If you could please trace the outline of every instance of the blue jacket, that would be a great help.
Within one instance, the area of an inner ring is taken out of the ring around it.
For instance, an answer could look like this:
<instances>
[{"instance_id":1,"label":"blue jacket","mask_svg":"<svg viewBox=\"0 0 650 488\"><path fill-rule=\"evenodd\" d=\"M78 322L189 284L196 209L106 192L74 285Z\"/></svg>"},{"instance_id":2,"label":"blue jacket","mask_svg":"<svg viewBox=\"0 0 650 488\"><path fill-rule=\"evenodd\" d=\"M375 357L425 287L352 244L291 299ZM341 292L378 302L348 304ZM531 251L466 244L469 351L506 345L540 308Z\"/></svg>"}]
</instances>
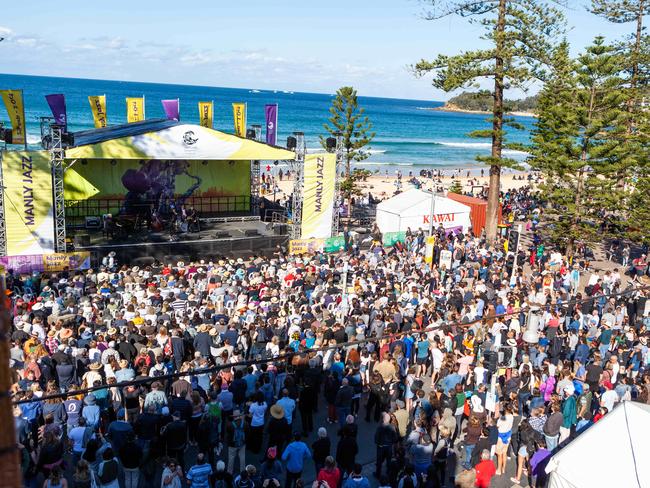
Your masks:
<instances>
[{"instance_id":1,"label":"blue jacket","mask_svg":"<svg viewBox=\"0 0 650 488\"><path fill-rule=\"evenodd\" d=\"M370 483L366 477L355 478L351 476L343 483L342 488L370 488Z\"/></svg>"},{"instance_id":2,"label":"blue jacket","mask_svg":"<svg viewBox=\"0 0 650 488\"><path fill-rule=\"evenodd\" d=\"M282 456L282 460L286 462L286 470L293 473L298 473L302 471L304 466L304 458L311 458L311 452L305 443L301 441L293 441L286 447Z\"/></svg>"}]
</instances>

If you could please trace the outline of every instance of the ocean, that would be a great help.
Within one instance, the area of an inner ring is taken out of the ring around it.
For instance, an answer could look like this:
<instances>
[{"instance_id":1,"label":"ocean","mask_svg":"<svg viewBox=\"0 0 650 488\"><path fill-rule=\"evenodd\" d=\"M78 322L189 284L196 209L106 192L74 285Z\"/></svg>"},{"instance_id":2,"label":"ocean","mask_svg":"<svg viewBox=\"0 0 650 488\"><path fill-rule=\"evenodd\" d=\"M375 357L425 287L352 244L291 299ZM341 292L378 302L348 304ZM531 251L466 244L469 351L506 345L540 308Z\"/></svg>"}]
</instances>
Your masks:
<instances>
[{"instance_id":1,"label":"ocean","mask_svg":"<svg viewBox=\"0 0 650 488\"><path fill-rule=\"evenodd\" d=\"M125 97L145 95L145 111L147 119L164 117L160 99L180 98L181 121L198 124L197 102L213 100L215 105L214 118L215 129L233 133L232 102L247 102L247 124L264 124L264 104L279 103L278 128L278 139L280 146L293 131L305 132L308 151L320 148L319 135L327 136L323 126L326 122L333 95L269 90L223 88L183 85L0 74L0 89L24 89L27 131L30 147L36 149L40 140L39 117L51 115L44 95L62 92L66 98L69 129L73 131L93 128L93 120L87 96L107 94L108 125L126 123L126 110ZM370 146L370 157L357 165L373 171L387 171L418 172L424 168L456 169L482 167L474 158L478 155L490 155L490 139L477 139L468 137L468 133L475 130L489 128L488 115L437 111L432 109L442 106L443 102L359 96L359 101L372 123L376 135ZM526 143L534 121L531 117L517 117L518 121L526 127L525 131L510 130L509 137L513 142ZM525 153L507 150L503 153L522 161L527 157ZM5 107L0 102L0 121L9 123Z\"/></svg>"}]
</instances>

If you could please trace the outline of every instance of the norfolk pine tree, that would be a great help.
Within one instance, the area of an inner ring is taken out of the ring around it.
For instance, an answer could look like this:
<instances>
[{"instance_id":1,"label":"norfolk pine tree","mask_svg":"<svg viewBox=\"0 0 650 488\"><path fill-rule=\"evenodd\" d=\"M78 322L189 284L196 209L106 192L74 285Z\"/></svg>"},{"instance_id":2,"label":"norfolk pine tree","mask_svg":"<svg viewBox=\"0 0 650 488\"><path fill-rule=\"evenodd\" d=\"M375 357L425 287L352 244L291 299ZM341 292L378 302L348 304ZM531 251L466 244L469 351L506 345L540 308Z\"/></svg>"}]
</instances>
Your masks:
<instances>
[{"instance_id":1,"label":"norfolk pine tree","mask_svg":"<svg viewBox=\"0 0 650 488\"><path fill-rule=\"evenodd\" d=\"M453 56L440 55L433 61L422 60L413 67L416 75L434 74L433 85L437 88L447 91L478 85L480 81L491 80L493 85L492 129L470 133L473 137L491 137L491 156L480 156L476 159L488 165L490 174L486 223L486 233L489 241L494 242L497 232L501 168L506 167L518 167L517 160L502 157L503 148L521 149L520 145L506 144L504 127L508 126L518 129L523 128L514 119L504 116L504 90L511 88L526 88L528 84L542 75L542 68L548 61L548 53L552 51L553 41L563 30L564 20L562 13L542 0L428 0L431 9L426 15L427 20L435 20L451 15L458 15L483 26L485 32L481 38L489 44L486 48L469 51Z\"/></svg>"},{"instance_id":2,"label":"norfolk pine tree","mask_svg":"<svg viewBox=\"0 0 650 488\"><path fill-rule=\"evenodd\" d=\"M545 182L541 189L545 198L551 205L548 214L556 218L547 228L552 241L564 248L568 256L573 256L577 240L593 241L602 237L602 230L598 225L605 215L617 214L624 193L617 185L616 177L623 169L628 160L620 138L626 119L625 95L622 89L622 60L613 47L605 45L602 38L597 38L575 62L570 59L567 44L563 43L555 50L551 75L540 94L537 107L538 117L533 132L528 163L545 175Z\"/></svg>"}]
</instances>

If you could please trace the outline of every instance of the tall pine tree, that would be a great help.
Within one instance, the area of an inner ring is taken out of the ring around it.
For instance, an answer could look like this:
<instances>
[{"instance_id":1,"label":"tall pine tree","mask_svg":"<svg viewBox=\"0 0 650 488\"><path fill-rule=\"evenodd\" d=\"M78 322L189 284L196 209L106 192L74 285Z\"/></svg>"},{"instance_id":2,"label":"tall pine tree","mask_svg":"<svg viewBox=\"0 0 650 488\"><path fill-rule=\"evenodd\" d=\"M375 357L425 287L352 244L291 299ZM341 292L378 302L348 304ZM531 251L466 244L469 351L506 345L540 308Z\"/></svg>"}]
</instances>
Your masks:
<instances>
[{"instance_id":1,"label":"tall pine tree","mask_svg":"<svg viewBox=\"0 0 650 488\"><path fill-rule=\"evenodd\" d=\"M493 98L491 129L475 132L469 135L477 137L490 137L492 142L490 156L476 158L490 166L490 175L486 227L487 239L495 241L497 231L501 168L506 167L517 167L517 160L503 157L502 150L509 147L520 148L506 143L504 127L523 128L512 119L504 115L504 91L509 88L524 88L541 75L544 64L548 62L548 53L552 51L552 43L564 27L563 14L543 0L428 0L431 7L425 16L433 21L454 14L482 25L484 33L481 39L488 42L487 48L469 51L453 56L440 55L433 61L422 60L413 67L417 75L434 74L433 85L437 88L447 91L478 85L481 81L490 80L493 84L492 94Z\"/></svg>"},{"instance_id":2,"label":"tall pine tree","mask_svg":"<svg viewBox=\"0 0 650 488\"><path fill-rule=\"evenodd\" d=\"M625 193L616 185L617 177L627 164L626 150L620 139L622 127L626 121L622 73L623 60L613 47L605 45L603 38L597 38L575 62L570 59L568 46L565 42L556 49L553 59L553 72L540 94L538 104L538 118L533 131L529 162L533 168L541 171L546 176L542 191L550 205L548 214L552 221L547 227L549 237L571 257L577 240L593 241L602 237L603 229L601 224L607 217L620 215L619 208Z\"/></svg>"}]
</instances>

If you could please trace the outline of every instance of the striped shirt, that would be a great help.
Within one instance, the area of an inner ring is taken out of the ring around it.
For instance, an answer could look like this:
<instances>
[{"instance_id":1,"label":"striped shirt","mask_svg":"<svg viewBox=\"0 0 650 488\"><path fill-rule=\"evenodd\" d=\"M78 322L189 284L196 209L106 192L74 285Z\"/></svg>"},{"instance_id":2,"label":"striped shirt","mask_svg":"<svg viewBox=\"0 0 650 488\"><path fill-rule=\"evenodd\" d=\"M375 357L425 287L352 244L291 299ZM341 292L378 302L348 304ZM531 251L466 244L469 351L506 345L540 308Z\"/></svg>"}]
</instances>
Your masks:
<instances>
[{"instance_id":1,"label":"striped shirt","mask_svg":"<svg viewBox=\"0 0 650 488\"><path fill-rule=\"evenodd\" d=\"M192 466L187 473L186 478L191 482L190 487L193 488L209 488L209 477L212 473L212 466L208 463L203 463Z\"/></svg>"}]
</instances>

